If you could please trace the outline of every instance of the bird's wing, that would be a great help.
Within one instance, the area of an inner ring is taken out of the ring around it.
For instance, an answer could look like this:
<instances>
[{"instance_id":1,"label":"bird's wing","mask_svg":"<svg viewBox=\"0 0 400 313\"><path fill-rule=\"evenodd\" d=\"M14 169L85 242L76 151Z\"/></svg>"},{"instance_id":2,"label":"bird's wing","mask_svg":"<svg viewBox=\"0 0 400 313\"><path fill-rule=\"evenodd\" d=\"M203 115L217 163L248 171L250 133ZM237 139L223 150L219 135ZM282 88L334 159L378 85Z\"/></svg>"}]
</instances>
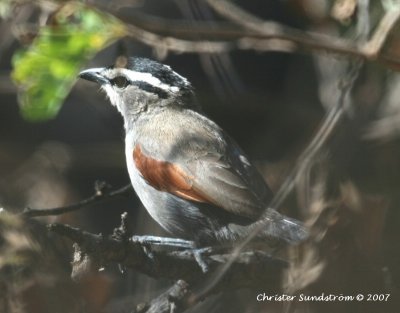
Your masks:
<instances>
[{"instance_id":1,"label":"bird's wing","mask_svg":"<svg viewBox=\"0 0 400 313\"><path fill-rule=\"evenodd\" d=\"M231 139L227 138L230 142L227 146L230 150L223 153L209 150L187 158L177 158L169 161L153 158L142 149L140 145L136 145L133 155L136 167L148 184L159 190L165 191L187 200L212 204L213 206L224 209L228 213L238 216L255 220L261 215L267 202L271 198L272 194L265 182L259 173L248 161L240 149Z\"/></svg>"}]
</instances>

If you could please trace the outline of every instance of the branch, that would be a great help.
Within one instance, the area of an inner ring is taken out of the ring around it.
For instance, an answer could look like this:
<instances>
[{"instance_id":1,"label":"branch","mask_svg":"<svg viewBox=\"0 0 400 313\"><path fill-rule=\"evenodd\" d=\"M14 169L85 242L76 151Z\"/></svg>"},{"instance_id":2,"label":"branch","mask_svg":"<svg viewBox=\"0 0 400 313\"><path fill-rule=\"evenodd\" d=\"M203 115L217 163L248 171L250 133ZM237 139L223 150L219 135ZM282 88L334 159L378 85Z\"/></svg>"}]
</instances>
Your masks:
<instances>
[{"instance_id":1,"label":"branch","mask_svg":"<svg viewBox=\"0 0 400 313\"><path fill-rule=\"evenodd\" d=\"M166 291L148 303L143 303L139 304L136 308L135 313L175 313L184 312L188 308L192 306L197 303L193 299L193 293L190 291L189 286L185 281L179 280L171 287Z\"/></svg>"},{"instance_id":2,"label":"branch","mask_svg":"<svg viewBox=\"0 0 400 313\"><path fill-rule=\"evenodd\" d=\"M48 229L70 239L75 242L75 249L72 274L73 278L78 279L91 270L97 270L111 263L117 263L125 267L133 269L154 278L176 280L182 279L190 284L206 282L214 278L216 272L231 258L231 254L226 252L227 248L214 248L176 250L172 250L138 240L126 240L117 236L106 236L93 234L67 225L57 224L51 224ZM224 278L217 283L210 292L216 292L247 287L261 287L275 290L280 289L281 276L286 266L286 262L273 258L263 251L247 251L239 254L229 271L225 273ZM196 254L201 254L201 258L207 265L209 269L205 274L197 262Z\"/></svg>"},{"instance_id":3,"label":"branch","mask_svg":"<svg viewBox=\"0 0 400 313\"><path fill-rule=\"evenodd\" d=\"M375 60L393 28L400 17L400 9L393 9L386 11L385 15L381 20L375 32L369 41L360 46L347 40L322 34L304 31L289 27L276 22L262 20L237 6L230 1L224 0L207 0L208 4L218 13L232 21L248 29L263 35L267 38L276 38L291 41L302 47L313 50L321 50L356 57L361 57L370 60ZM400 60L393 59L386 55L382 55L382 61L389 61L394 64L400 65Z\"/></svg>"},{"instance_id":4,"label":"branch","mask_svg":"<svg viewBox=\"0 0 400 313\"><path fill-rule=\"evenodd\" d=\"M314 32L304 31L281 24L277 22L264 20L242 9L232 2L225 0L207 0L208 4L218 13L234 23L215 21L198 21L194 24L183 21L160 18L140 13L129 14L124 11L113 10L98 3L91 3L98 9L107 11L127 24L128 36L132 37L145 44L164 51L173 51L179 53L221 53L239 49L244 50L271 51L292 52L300 48L308 50L321 50L332 53L371 60L378 59L393 66L400 66L400 60L387 53L381 52L383 46L400 17L400 10L392 9L387 11L369 41L358 44L351 40L344 39ZM206 40L198 38L208 38Z\"/></svg>"},{"instance_id":5,"label":"branch","mask_svg":"<svg viewBox=\"0 0 400 313\"><path fill-rule=\"evenodd\" d=\"M218 13L234 23L219 21L197 21L195 24L180 20L173 20L125 10L118 10L108 5L95 2L89 3L92 7L111 14L126 24L127 36L132 37L145 44L160 50L164 54L169 51L173 51L177 53L222 53L234 50L253 50L265 52L269 51L292 52L300 49L321 51L347 56L362 58L368 60L379 60L393 67L400 67L400 59L389 52L381 51L391 32L400 18L400 9L393 9L386 11L370 41L358 44L351 40L336 37L319 33L304 31L281 24L277 22L264 20L242 9L230 1L224 0L207 0L208 4Z\"/></svg>"},{"instance_id":6,"label":"branch","mask_svg":"<svg viewBox=\"0 0 400 313\"><path fill-rule=\"evenodd\" d=\"M131 183L119 189L114 190L106 192L105 190L107 185L103 183L99 183L95 185L95 193L90 197L74 204L69 205L61 207L45 209L37 209L25 208L21 214L25 217L35 217L42 216L59 215L70 212L78 210L82 208L105 200L111 198L118 196L122 196L132 192L132 188Z\"/></svg>"},{"instance_id":7,"label":"branch","mask_svg":"<svg viewBox=\"0 0 400 313\"><path fill-rule=\"evenodd\" d=\"M72 278L78 280L92 271L96 271L111 263L117 263L121 266L133 269L156 279L164 278L178 282L168 290L148 303L138 305L135 312L139 313L162 312L183 312L208 296L219 292L249 287L256 287L275 292L281 290L282 277L287 267L287 263L282 260L273 258L263 251L250 251L242 252L234 256L230 253L231 247L212 247L200 249L179 249L171 251L168 245L153 244L149 241L145 241L152 236L142 236L143 240L137 238L132 241L128 221L128 216L126 212L121 215L121 226L115 230L112 236L96 235L67 225L59 224L48 225L49 230L74 241L74 258L72 264ZM221 275L221 269L225 263L229 262L233 257L232 266ZM208 271L204 272L199 262L199 256L202 263L206 263Z\"/></svg>"},{"instance_id":8,"label":"branch","mask_svg":"<svg viewBox=\"0 0 400 313\"><path fill-rule=\"evenodd\" d=\"M273 39L266 39L251 37L242 37L235 40L227 40L223 41L211 40L187 40L169 36L167 37L151 32L132 24L127 25L128 33L127 35L147 45L157 48L169 51L174 51L180 53L220 53L227 52L239 49L244 50L270 51L291 52L295 51L295 47L292 43L285 40Z\"/></svg>"},{"instance_id":9,"label":"branch","mask_svg":"<svg viewBox=\"0 0 400 313\"><path fill-rule=\"evenodd\" d=\"M283 25L277 22L263 20L244 10L229 1L221 0L207 0L208 4L219 14L240 25L259 34L263 34L264 38L276 38L291 41L302 46L313 49L324 50L350 55L359 55L358 49L352 42L342 39L321 34L303 31Z\"/></svg>"},{"instance_id":10,"label":"branch","mask_svg":"<svg viewBox=\"0 0 400 313\"><path fill-rule=\"evenodd\" d=\"M220 53L229 51L234 50L236 46L233 42L225 41L193 41L181 39L170 37L165 37L145 30L134 25L128 25L127 28L129 32L128 36L132 37L143 43L153 47L158 48L165 50L173 51L181 53Z\"/></svg>"},{"instance_id":11,"label":"branch","mask_svg":"<svg viewBox=\"0 0 400 313\"><path fill-rule=\"evenodd\" d=\"M372 36L370 40L364 44L361 48L361 52L367 59L372 60L377 59L390 33L395 26L400 17L400 10L388 10L385 15L381 20L375 32ZM390 61L398 65L400 64L399 60L392 60L390 56L385 54L381 57L383 61Z\"/></svg>"},{"instance_id":12,"label":"branch","mask_svg":"<svg viewBox=\"0 0 400 313\"><path fill-rule=\"evenodd\" d=\"M166 51L173 51L177 53L223 53L238 49L247 50L272 51L291 52L295 49L292 43L276 39L263 40L263 35L243 28L233 23L209 21L200 21L195 24L182 20L175 20L162 18L140 13L123 10L117 10L105 4L94 2L89 5L94 8L111 14L125 23L127 30L127 36L132 37L141 42L152 47ZM208 39L198 39L203 37Z\"/></svg>"},{"instance_id":13,"label":"branch","mask_svg":"<svg viewBox=\"0 0 400 313\"><path fill-rule=\"evenodd\" d=\"M167 37L171 36L189 40L198 40L201 38L206 38L210 40L228 41L244 37L258 37L262 38L263 34L256 34L233 23L221 21L206 21L196 20L196 22L190 21L183 19L182 20L163 18L141 12L136 12L112 11L112 14L124 22L154 33Z\"/></svg>"}]
</instances>

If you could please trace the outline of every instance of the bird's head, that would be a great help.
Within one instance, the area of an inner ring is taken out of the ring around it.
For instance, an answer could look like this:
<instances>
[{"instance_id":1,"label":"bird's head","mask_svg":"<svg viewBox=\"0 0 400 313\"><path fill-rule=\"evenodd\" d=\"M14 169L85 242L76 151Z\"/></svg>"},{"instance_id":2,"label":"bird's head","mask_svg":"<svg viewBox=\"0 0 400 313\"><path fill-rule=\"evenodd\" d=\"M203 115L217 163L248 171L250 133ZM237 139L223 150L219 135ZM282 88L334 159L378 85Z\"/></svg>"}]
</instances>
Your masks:
<instances>
[{"instance_id":1,"label":"bird's head","mask_svg":"<svg viewBox=\"0 0 400 313\"><path fill-rule=\"evenodd\" d=\"M156 109L167 106L175 106L196 109L193 99L193 88L188 80L175 72L168 66L149 59L132 57L125 60L122 64L101 68L93 68L82 71L78 77L100 84L101 88L105 91L111 102L121 112L124 117L137 115L144 111Z\"/></svg>"}]
</instances>

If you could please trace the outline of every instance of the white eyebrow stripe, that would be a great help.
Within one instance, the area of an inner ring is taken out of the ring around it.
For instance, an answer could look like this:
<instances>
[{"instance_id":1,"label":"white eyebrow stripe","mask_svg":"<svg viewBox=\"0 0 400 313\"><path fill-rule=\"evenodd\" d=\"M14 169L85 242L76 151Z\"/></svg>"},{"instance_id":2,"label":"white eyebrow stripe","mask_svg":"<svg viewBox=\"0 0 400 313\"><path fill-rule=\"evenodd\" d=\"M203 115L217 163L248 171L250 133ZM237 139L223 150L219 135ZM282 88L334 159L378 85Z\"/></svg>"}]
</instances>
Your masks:
<instances>
[{"instance_id":1,"label":"white eyebrow stripe","mask_svg":"<svg viewBox=\"0 0 400 313\"><path fill-rule=\"evenodd\" d=\"M149 84L153 86L161 89L166 91L170 91L174 93L178 92L179 88L175 86L171 86L167 84L162 83L160 80L149 73L144 73L130 70L126 69L119 69L119 72L125 75L129 80L134 81L141 81Z\"/></svg>"},{"instance_id":2,"label":"white eyebrow stripe","mask_svg":"<svg viewBox=\"0 0 400 313\"><path fill-rule=\"evenodd\" d=\"M106 68L102 68L98 67L100 68L91 68L81 71L80 74L91 73L95 73L99 74L103 72L105 69Z\"/></svg>"}]
</instances>

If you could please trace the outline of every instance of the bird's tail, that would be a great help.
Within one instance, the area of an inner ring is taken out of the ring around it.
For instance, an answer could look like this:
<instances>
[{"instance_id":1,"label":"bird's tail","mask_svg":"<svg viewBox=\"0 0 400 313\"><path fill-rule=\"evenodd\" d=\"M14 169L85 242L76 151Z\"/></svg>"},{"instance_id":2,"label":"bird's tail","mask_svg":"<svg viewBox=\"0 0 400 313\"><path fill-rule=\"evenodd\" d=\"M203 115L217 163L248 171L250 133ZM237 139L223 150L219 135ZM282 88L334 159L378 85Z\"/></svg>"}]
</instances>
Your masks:
<instances>
[{"instance_id":1,"label":"bird's tail","mask_svg":"<svg viewBox=\"0 0 400 313\"><path fill-rule=\"evenodd\" d=\"M272 247L277 247L283 244L295 245L303 241L308 238L309 234L305 226L299 221L295 219L287 217L274 210L268 209L259 220L249 225L245 225L229 224L228 228L229 232L223 232L222 236L227 233L230 234L234 234L235 239L250 239L251 242L265 244ZM225 238L231 238L230 236Z\"/></svg>"},{"instance_id":2,"label":"bird's tail","mask_svg":"<svg viewBox=\"0 0 400 313\"><path fill-rule=\"evenodd\" d=\"M259 220L249 225L229 225L229 229L239 238L244 239L251 237L252 242L266 243L271 246L279 246L282 244L288 244L293 245L303 241L309 236L308 232L304 225L299 221L295 219L287 217L277 212L277 211L268 209Z\"/></svg>"},{"instance_id":3,"label":"bird's tail","mask_svg":"<svg viewBox=\"0 0 400 313\"><path fill-rule=\"evenodd\" d=\"M283 241L289 244L296 244L300 242L305 240L309 235L308 231L303 224L299 221L295 219L287 217L272 209L268 209L264 214L262 219L253 224L255 229L257 233L256 238L267 238L276 239L280 241Z\"/></svg>"}]
</instances>

